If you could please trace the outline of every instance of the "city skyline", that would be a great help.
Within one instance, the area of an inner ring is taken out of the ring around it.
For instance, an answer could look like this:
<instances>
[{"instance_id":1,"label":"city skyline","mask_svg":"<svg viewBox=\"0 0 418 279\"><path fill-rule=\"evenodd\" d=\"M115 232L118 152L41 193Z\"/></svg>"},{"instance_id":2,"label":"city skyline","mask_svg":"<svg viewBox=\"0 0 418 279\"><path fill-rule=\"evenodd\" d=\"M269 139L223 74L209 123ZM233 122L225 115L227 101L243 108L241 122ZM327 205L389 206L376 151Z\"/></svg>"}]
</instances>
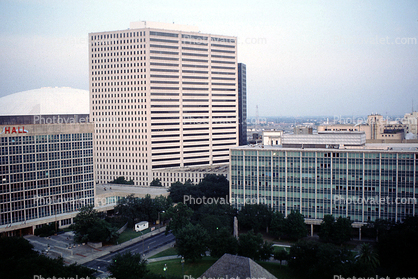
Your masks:
<instances>
[{"instance_id":1,"label":"city skyline","mask_svg":"<svg viewBox=\"0 0 418 279\"><path fill-rule=\"evenodd\" d=\"M46 87L70 87L88 90L87 34L94 31L127 30L127 22L148 20L197 26L202 33L238 36L238 62L247 64L247 79L248 115L256 115L256 104L262 116L350 115L365 115L375 112L385 115L401 115L411 110L411 102L418 103L414 89L418 85L414 75L417 71L416 55L418 22L416 16L417 4L410 1L394 3L372 1L365 3L355 1L345 2L318 1L308 4L297 1L264 1L260 3L244 4L235 1L226 3L178 1L173 3L163 1L151 3L121 2L95 2L7 1L0 3L1 12L4 23L0 29L1 51L0 57L2 84L0 88L0 97L22 91Z\"/></svg>"}]
</instances>

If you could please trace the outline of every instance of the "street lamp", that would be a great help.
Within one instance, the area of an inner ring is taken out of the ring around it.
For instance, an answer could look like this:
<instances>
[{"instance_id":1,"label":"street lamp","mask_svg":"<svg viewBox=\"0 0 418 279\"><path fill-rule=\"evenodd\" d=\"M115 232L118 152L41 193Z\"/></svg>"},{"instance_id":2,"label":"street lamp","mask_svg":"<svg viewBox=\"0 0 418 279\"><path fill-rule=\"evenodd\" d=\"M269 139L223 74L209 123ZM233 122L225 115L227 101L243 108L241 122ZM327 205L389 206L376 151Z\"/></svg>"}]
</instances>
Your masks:
<instances>
[{"instance_id":1,"label":"street lamp","mask_svg":"<svg viewBox=\"0 0 418 279\"><path fill-rule=\"evenodd\" d=\"M182 268L182 272L184 278L184 261L185 263L184 257L182 257L181 262Z\"/></svg>"},{"instance_id":2,"label":"street lamp","mask_svg":"<svg viewBox=\"0 0 418 279\"><path fill-rule=\"evenodd\" d=\"M164 274L165 272L165 277L167 277L167 265L165 264L163 268Z\"/></svg>"}]
</instances>

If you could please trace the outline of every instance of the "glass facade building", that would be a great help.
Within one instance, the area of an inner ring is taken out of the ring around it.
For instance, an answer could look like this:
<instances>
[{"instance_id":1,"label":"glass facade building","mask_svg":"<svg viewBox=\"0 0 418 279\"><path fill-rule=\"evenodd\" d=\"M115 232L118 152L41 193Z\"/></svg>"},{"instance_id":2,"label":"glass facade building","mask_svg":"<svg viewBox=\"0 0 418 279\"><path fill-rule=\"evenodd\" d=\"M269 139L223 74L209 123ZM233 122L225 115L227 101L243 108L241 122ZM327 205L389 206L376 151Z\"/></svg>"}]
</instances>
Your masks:
<instances>
[{"instance_id":1,"label":"glass facade building","mask_svg":"<svg viewBox=\"0 0 418 279\"><path fill-rule=\"evenodd\" d=\"M252 203L263 203L287 216L292 210L296 210L303 214L306 219L321 220L327 213L336 216L349 217L352 221L362 223L375 220L381 218L396 221L400 221L408 215L416 215L418 208L417 201L418 191L417 187L418 153L417 145L404 144L403 146L389 147L385 146L380 148L374 147L369 149L367 145L361 149L314 149L271 147L262 148L258 147L238 147L230 150L230 192L231 202L235 207L240 208L245 204Z\"/></svg>"},{"instance_id":2,"label":"glass facade building","mask_svg":"<svg viewBox=\"0 0 418 279\"><path fill-rule=\"evenodd\" d=\"M247 145L247 100L246 71L246 65L242 63L238 63L238 107L239 123L238 127L239 131L239 146Z\"/></svg>"},{"instance_id":3,"label":"glass facade building","mask_svg":"<svg viewBox=\"0 0 418 279\"><path fill-rule=\"evenodd\" d=\"M74 213L83 206L94 203L94 173L93 150L93 124L76 124L27 125L16 127L7 126L1 127L0 140L0 232L17 228L27 228L29 224L38 225L55 220L61 221L61 226L72 222L68 220L67 213ZM52 216L52 220L47 219Z\"/></svg>"}]
</instances>

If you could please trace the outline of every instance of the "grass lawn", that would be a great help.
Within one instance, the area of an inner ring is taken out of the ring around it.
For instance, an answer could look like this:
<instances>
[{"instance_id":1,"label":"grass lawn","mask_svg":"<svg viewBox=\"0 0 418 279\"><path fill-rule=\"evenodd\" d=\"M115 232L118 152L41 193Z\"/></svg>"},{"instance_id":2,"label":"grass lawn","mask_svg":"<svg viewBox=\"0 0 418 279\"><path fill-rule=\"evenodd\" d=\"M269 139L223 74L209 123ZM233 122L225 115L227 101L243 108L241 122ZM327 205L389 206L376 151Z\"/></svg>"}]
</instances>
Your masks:
<instances>
[{"instance_id":1,"label":"grass lawn","mask_svg":"<svg viewBox=\"0 0 418 279\"><path fill-rule=\"evenodd\" d=\"M282 250L284 250L289 253L290 249L290 247L286 247L274 246L273 249L274 247L274 252L278 252Z\"/></svg>"},{"instance_id":2,"label":"grass lawn","mask_svg":"<svg viewBox=\"0 0 418 279\"><path fill-rule=\"evenodd\" d=\"M181 259L173 259L175 260L170 260L150 263L149 262L147 266L151 273L156 274L165 275L163 269L165 263L167 266L167 275L173 275L183 277L182 270ZM200 276L211 266L215 263L217 259L210 257L204 257L204 258L193 263L189 262L184 263L184 274L192 276L196 278Z\"/></svg>"},{"instance_id":3,"label":"grass lawn","mask_svg":"<svg viewBox=\"0 0 418 279\"><path fill-rule=\"evenodd\" d=\"M256 262L276 277L282 279L300 279L298 278L297 278L291 273L289 268L287 267L289 266L283 266L277 263L265 262Z\"/></svg>"},{"instance_id":4,"label":"grass lawn","mask_svg":"<svg viewBox=\"0 0 418 279\"><path fill-rule=\"evenodd\" d=\"M178 255L177 252L178 251L174 248L169 248L165 250L160 252L155 255L149 258L156 258L168 256Z\"/></svg>"},{"instance_id":5,"label":"grass lawn","mask_svg":"<svg viewBox=\"0 0 418 279\"><path fill-rule=\"evenodd\" d=\"M134 238L138 237L146 233L150 232L150 228L147 229L140 232L136 232L135 230L131 228L127 228L124 232L121 233L118 239L118 242L119 244L130 240Z\"/></svg>"}]
</instances>

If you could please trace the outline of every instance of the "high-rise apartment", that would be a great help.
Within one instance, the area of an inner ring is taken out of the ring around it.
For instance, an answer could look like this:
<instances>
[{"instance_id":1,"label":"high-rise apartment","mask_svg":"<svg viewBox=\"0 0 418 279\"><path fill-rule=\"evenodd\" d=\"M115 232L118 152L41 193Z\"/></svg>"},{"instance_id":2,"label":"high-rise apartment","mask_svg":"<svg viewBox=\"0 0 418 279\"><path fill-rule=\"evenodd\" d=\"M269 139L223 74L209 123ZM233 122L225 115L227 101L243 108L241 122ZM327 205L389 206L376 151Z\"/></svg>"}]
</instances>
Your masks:
<instances>
[{"instance_id":1,"label":"high-rise apartment","mask_svg":"<svg viewBox=\"0 0 418 279\"><path fill-rule=\"evenodd\" d=\"M247 143L247 101L246 72L246 65L242 63L238 63L238 90L239 124L239 145L246 145Z\"/></svg>"},{"instance_id":2,"label":"high-rise apartment","mask_svg":"<svg viewBox=\"0 0 418 279\"><path fill-rule=\"evenodd\" d=\"M136 185L148 186L152 179L152 171L174 167L187 167L203 165L215 165L229 162L229 148L238 145L238 93L237 70L237 46L236 37L207 34L200 33L196 27L148 22L133 22L128 30L89 33L89 42L90 120L95 123L95 148L97 176L98 183L104 183L122 175L128 180L132 179Z\"/></svg>"}]
</instances>

